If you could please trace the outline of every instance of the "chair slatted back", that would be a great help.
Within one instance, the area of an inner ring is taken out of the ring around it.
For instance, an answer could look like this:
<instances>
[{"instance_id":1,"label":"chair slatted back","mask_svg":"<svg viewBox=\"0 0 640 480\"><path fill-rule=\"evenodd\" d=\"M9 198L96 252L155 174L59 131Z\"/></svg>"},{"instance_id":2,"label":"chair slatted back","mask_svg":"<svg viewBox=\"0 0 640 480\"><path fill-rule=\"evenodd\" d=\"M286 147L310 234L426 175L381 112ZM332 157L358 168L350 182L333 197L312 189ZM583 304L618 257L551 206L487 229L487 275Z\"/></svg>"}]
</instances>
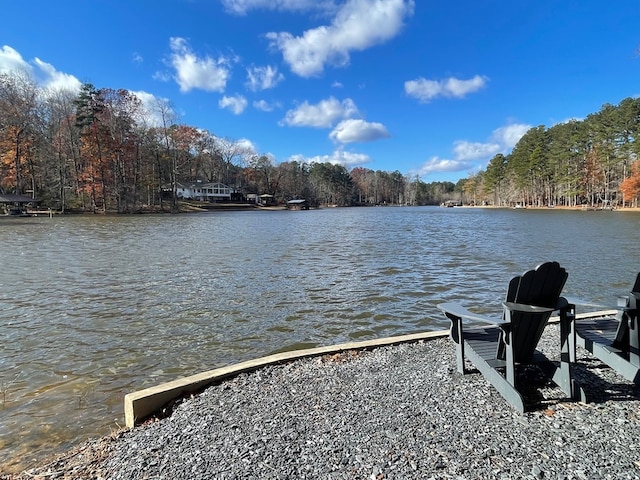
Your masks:
<instances>
[{"instance_id":1,"label":"chair slatted back","mask_svg":"<svg viewBox=\"0 0 640 480\"><path fill-rule=\"evenodd\" d=\"M638 273L633 287L631 291L634 293L640 294L640 273Z\"/></svg>"},{"instance_id":2,"label":"chair slatted back","mask_svg":"<svg viewBox=\"0 0 640 480\"><path fill-rule=\"evenodd\" d=\"M630 344L629 320L637 318L638 301L640 298L640 273L638 273L633 287L629 295L625 298L623 300L624 305L619 305L627 308L621 309L617 312L618 328L616 332L616 336L613 342L614 347L627 351Z\"/></svg>"},{"instance_id":3,"label":"chair slatted back","mask_svg":"<svg viewBox=\"0 0 640 480\"><path fill-rule=\"evenodd\" d=\"M540 265L533 270L527 271L521 276L514 277L509 284L506 301L522 304L550 308L554 308L557 304L564 286L568 277L566 270L560 266L558 262L548 262ZM530 362L545 327L551 315L551 312L511 312L510 318L513 335L513 349L515 361L521 363ZM499 345L498 350L499 358L504 358L504 345ZM502 338L500 344L504 342Z\"/></svg>"}]
</instances>

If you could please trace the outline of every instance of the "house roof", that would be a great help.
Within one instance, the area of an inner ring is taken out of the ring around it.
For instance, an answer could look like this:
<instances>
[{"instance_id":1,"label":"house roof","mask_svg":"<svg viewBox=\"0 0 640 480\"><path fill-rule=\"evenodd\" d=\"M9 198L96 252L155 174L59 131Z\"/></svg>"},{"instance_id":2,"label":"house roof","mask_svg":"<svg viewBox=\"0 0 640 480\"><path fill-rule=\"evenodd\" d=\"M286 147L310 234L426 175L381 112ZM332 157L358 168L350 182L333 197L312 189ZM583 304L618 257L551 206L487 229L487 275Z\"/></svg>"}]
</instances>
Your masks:
<instances>
[{"instance_id":1,"label":"house roof","mask_svg":"<svg viewBox=\"0 0 640 480\"><path fill-rule=\"evenodd\" d=\"M176 185L180 188L188 188L192 189L197 188L231 188L223 183L215 182L210 182L194 181L192 182L185 182L187 183L177 182Z\"/></svg>"},{"instance_id":2,"label":"house roof","mask_svg":"<svg viewBox=\"0 0 640 480\"><path fill-rule=\"evenodd\" d=\"M33 198L25 195L5 194L0 194L0 203L32 203L39 202L39 200Z\"/></svg>"}]
</instances>

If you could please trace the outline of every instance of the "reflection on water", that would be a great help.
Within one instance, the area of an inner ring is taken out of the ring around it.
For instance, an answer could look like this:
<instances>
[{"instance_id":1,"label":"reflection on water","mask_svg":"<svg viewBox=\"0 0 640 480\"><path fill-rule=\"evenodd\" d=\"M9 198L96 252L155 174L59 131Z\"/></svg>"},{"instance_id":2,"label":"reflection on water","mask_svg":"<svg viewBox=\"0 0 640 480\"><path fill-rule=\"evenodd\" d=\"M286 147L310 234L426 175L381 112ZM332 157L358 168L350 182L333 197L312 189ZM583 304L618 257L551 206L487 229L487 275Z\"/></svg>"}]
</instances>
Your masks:
<instances>
[{"instance_id":1,"label":"reflection on water","mask_svg":"<svg viewBox=\"0 0 640 480\"><path fill-rule=\"evenodd\" d=\"M77 217L18 219L0 222L0 242L3 256L0 274L0 446L4 458L22 459L24 465L83 439L103 434L123 423L123 394L182 376L285 350L448 328L448 324L434 305L443 300L461 301L487 312L497 311L508 278L543 261L559 260L570 274L564 294L608 305L628 290L638 269L638 243L631 241L640 223L640 215L617 212L581 212L390 207L363 209L333 209L299 212L221 212L175 216Z\"/></svg>"}]
</instances>

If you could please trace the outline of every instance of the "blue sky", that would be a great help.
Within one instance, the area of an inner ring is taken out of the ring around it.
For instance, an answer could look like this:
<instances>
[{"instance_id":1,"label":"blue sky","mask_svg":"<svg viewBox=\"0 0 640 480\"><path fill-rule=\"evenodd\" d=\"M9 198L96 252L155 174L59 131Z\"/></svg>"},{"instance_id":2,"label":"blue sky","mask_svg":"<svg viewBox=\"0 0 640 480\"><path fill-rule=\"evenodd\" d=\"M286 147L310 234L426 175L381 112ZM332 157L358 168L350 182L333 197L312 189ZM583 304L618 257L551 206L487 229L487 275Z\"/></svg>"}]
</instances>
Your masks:
<instances>
[{"instance_id":1,"label":"blue sky","mask_svg":"<svg viewBox=\"0 0 640 480\"><path fill-rule=\"evenodd\" d=\"M461 1L409 0L98 0L24 1L3 4L0 34L0 72L25 68L43 87L76 89L86 81L100 88L124 88L137 94L152 114L159 101L170 107L178 123L205 129L219 137L244 144L258 154L270 155L275 163L292 160L330 162L419 176L426 181L456 181L483 168L496 153L508 153L530 126L551 125L597 112L604 103L616 104L627 97L640 95L640 3L635 0L465 0Z\"/></svg>"}]
</instances>

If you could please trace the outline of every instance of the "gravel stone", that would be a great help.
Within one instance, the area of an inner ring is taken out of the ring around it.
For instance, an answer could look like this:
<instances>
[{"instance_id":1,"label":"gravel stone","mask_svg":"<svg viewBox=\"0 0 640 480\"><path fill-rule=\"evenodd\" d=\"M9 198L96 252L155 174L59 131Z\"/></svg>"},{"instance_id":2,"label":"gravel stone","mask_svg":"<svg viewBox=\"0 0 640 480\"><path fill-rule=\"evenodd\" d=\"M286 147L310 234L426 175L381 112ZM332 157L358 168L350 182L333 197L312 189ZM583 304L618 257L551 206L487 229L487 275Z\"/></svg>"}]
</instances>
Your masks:
<instances>
[{"instance_id":1,"label":"gravel stone","mask_svg":"<svg viewBox=\"0 0 640 480\"><path fill-rule=\"evenodd\" d=\"M522 415L514 411L478 372L461 376L455 369L454 345L448 338L300 360L268 367L227 380L179 403L169 417L89 443L45 465L8 478L141 479L350 479L381 480L404 479L640 479L640 399L637 388L580 348L574 375L586 389L592 403L584 404L567 400L559 389L545 383L534 367L521 375L521 381L536 384L526 392L532 410ZM548 353L557 350L558 326L550 324L539 347Z\"/></svg>"}]
</instances>

